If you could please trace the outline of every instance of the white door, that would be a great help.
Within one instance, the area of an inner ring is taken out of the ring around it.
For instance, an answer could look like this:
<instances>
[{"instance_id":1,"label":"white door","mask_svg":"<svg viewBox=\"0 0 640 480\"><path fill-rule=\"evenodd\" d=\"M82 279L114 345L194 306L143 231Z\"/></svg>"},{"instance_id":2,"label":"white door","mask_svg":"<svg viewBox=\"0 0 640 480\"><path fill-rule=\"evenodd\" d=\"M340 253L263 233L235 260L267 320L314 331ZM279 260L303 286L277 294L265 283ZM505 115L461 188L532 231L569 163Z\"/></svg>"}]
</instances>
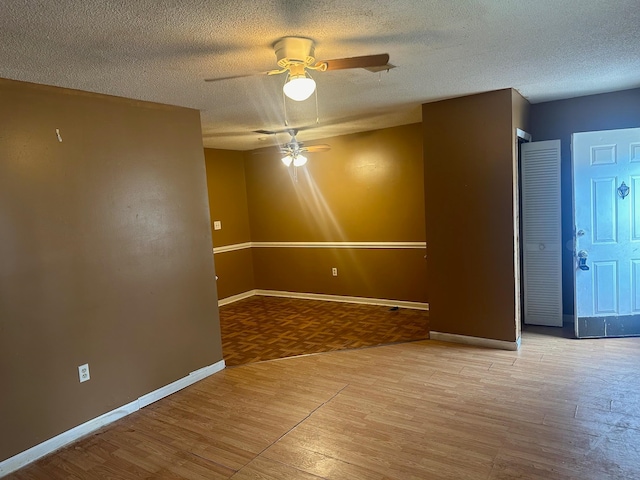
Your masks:
<instances>
[{"instance_id":1,"label":"white door","mask_svg":"<svg viewBox=\"0 0 640 480\"><path fill-rule=\"evenodd\" d=\"M556 326L562 327L562 279L561 262L562 248L561 227L560 140L521 144L521 164L520 168L522 208L521 212L523 256L524 317L525 324Z\"/></svg>"},{"instance_id":2,"label":"white door","mask_svg":"<svg viewBox=\"0 0 640 480\"><path fill-rule=\"evenodd\" d=\"M640 334L640 128L629 129L579 133L574 134L572 140L574 196L575 244L574 258L575 262L576 337L602 337Z\"/></svg>"}]
</instances>

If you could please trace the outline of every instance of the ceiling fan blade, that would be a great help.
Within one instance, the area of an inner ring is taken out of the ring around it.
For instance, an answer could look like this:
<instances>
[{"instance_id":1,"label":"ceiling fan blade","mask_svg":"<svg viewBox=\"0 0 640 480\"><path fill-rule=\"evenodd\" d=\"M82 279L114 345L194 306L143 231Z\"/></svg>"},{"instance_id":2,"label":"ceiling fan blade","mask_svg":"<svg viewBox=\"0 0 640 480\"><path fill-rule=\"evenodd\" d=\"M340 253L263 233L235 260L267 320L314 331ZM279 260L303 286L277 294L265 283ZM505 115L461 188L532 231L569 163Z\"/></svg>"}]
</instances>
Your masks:
<instances>
[{"instance_id":1,"label":"ceiling fan blade","mask_svg":"<svg viewBox=\"0 0 640 480\"><path fill-rule=\"evenodd\" d=\"M257 133L263 135L274 135L277 133L279 133L286 130L275 131L262 129L258 129L260 130L254 130L253 133Z\"/></svg>"},{"instance_id":2,"label":"ceiling fan blade","mask_svg":"<svg viewBox=\"0 0 640 480\"><path fill-rule=\"evenodd\" d=\"M251 151L249 154L253 156L258 155L267 155L267 154L271 155L274 153L274 149L266 147L262 147L264 148L259 148Z\"/></svg>"},{"instance_id":3,"label":"ceiling fan blade","mask_svg":"<svg viewBox=\"0 0 640 480\"><path fill-rule=\"evenodd\" d=\"M247 74L241 75L237 75L224 77L210 78L204 79L205 82L215 82L236 79L241 78L245 78L257 76L266 75L267 72L259 72L257 73Z\"/></svg>"},{"instance_id":4,"label":"ceiling fan blade","mask_svg":"<svg viewBox=\"0 0 640 480\"><path fill-rule=\"evenodd\" d=\"M386 54L380 54L347 58L328 60L321 62L327 64L327 70L333 70L357 68L362 68L381 67L387 65L389 61L389 55L385 53Z\"/></svg>"},{"instance_id":5,"label":"ceiling fan blade","mask_svg":"<svg viewBox=\"0 0 640 480\"><path fill-rule=\"evenodd\" d=\"M317 145L312 145L303 147L305 151L312 153L318 152L322 152L327 151L331 149L330 145L326 144L319 144Z\"/></svg>"}]
</instances>

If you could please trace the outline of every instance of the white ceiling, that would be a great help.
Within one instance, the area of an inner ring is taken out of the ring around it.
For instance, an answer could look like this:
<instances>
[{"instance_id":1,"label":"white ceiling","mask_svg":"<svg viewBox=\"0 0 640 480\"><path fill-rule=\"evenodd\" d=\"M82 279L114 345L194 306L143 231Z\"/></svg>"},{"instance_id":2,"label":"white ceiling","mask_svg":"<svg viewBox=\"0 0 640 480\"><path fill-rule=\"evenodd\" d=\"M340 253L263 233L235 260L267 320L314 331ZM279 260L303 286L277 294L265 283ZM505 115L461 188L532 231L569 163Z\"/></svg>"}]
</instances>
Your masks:
<instances>
[{"instance_id":1,"label":"white ceiling","mask_svg":"<svg viewBox=\"0 0 640 480\"><path fill-rule=\"evenodd\" d=\"M532 103L636 87L640 87L640 2L636 0L400 0L390 1L340 0L101 0L2 0L0 7L0 77L201 109L204 146L242 150L264 147L274 140L252 132L258 129L274 130L284 128L282 76L255 76L206 84L202 79L262 72L276 68L272 44L282 36L306 36L316 41L316 59L321 60L389 52L393 70L376 74L360 69L313 73L318 85L319 125L300 132L301 141L420 121L420 104L430 101L513 86ZM316 119L314 98L301 104L289 105L293 126L313 126Z\"/></svg>"}]
</instances>

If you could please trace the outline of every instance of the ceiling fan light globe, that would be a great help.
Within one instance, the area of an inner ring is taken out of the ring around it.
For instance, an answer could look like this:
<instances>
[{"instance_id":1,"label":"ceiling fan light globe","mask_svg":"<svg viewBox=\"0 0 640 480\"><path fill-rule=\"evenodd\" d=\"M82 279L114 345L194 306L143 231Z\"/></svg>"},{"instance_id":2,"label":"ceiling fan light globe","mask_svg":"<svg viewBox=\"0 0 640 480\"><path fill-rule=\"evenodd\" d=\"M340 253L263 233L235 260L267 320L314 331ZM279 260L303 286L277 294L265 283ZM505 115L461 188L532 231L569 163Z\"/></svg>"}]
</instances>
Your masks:
<instances>
[{"instance_id":1,"label":"ceiling fan light globe","mask_svg":"<svg viewBox=\"0 0 640 480\"><path fill-rule=\"evenodd\" d=\"M283 87L284 94L291 99L297 101L303 101L309 98L315 90L316 86L316 82L311 78L304 76L297 76L291 78Z\"/></svg>"},{"instance_id":2,"label":"ceiling fan light globe","mask_svg":"<svg viewBox=\"0 0 640 480\"><path fill-rule=\"evenodd\" d=\"M305 155L298 154L294 159L293 161L293 165L296 167L299 167L305 165L307 162L307 157L303 156Z\"/></svg>"},{"instance_id":3,"label":"ceiling fan light globe","mask_svg":"<svg viewBox=\"0 0 640 480\"><path fill-rule=\"evenodd\" d=\"M286 167L289 167L291 164L293 160L293 158L289 155L284 156L281 160Z\"/></svg>"}]
</instances>

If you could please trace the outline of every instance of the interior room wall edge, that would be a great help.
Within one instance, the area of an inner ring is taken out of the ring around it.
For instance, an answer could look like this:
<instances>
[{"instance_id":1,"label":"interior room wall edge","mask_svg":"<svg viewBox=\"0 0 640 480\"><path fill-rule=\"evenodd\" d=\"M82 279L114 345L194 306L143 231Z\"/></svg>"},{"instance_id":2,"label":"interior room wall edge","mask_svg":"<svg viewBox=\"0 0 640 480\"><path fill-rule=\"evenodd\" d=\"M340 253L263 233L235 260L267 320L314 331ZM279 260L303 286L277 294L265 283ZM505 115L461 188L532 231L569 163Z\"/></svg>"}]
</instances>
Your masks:
<instances>
[{"instance_id":1,"label":"interior room wall edge","mask_svg":"<svg viewBox=\"0 0 640 480\"><path fill-rule=\"evenodd\" d=\"M429 254L428 274L430 313L432 331L511 342L516 341L514 248L513 175L514 162L513 91L510 88L423 104L423 148L425 177L425 221Z\"/></svg>"},{"instance_id":2,"label":"interior room wall edge","mask_svg":"<svg viewBox=\"0 0 640 480\"><path fill-rule=\"evenodd\" d=\"M520 209L520 191L519 140L518 133L523 132L530 135L530 103L516 90L512 88L512 135L513 157L512 167L513 179L513 235L514 239L513 243L514 253L514 274L515 280L514 284L515 310L514 314L515 318L515 338L519 340L521 335L522 315L522 298L523 292L521 286L521 254L520 221L521 214Z\"/></svg>"},{"instance_id":3,"label":"interior room wall edge","mask_svg":"<svg viewBox=\"0 0 640 480\"><path fill-rule=\"evenodd\" d=\"M434 331L430 331L430 340L469 345L502 350L515 351L519 349L521 343L521 339L519 336L516 341L507 341L491 339L486 338L455 334Z\"/></svg>"}]
</instances>

